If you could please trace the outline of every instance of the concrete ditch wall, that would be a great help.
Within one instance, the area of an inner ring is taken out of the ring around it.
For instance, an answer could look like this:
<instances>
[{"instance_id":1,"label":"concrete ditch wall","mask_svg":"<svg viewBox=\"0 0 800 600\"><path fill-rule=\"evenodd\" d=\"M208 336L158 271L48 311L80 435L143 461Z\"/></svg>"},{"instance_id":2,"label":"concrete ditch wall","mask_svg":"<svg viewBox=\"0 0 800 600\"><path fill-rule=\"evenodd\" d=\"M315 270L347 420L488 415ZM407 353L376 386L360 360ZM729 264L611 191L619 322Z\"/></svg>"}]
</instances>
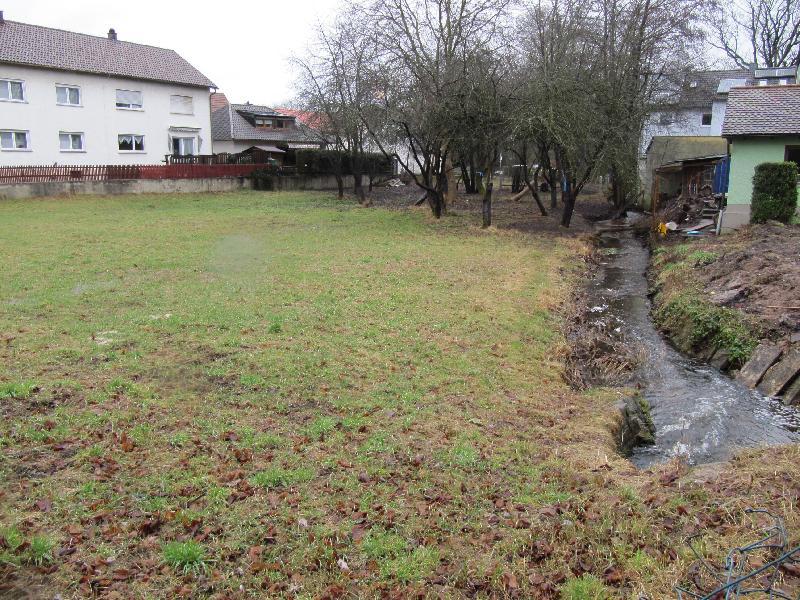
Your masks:
<instances>
[{"instance_id":1,"label":"concrete ditch wall","mask_svg":"<svg viewBox=\"0 0 800 600\"><path fill-rule=\"evenodd\" d=\"M5 184L0 185L0 199L24 199L41 197L85 195L121 195L125 194L231 192L251 188L251 179L243 177L225 178L144 180L146 179L102 181L48 182ZM275 176L275 190L314 190L321 191L337 189L336 179L332 176ZM346 176L344 180L345 190L353 188L353 176Z\"/></svg>"}]
</instances>

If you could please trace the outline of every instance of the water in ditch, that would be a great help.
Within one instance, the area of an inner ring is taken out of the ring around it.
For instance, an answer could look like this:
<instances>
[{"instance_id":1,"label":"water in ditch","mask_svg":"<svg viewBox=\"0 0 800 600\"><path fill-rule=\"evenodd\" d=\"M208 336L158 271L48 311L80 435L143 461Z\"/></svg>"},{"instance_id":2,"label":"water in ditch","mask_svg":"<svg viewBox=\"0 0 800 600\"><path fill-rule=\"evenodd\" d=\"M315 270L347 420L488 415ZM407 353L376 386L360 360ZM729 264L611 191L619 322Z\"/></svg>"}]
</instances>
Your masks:
<instances>
[{"instance_id":1,"label":"water in ditch","mask_svg":"<svg viewBox=\"0 0 800 600\"><path fill-rule=\"evenodd\" d=\"M634 378L643 385L642 393L649 403L656 430L656 445L636 449L631 461L643 468L682 454L691 465L725 460L736 448L787 443L800 440L800 411L764 397L733 380L713 367L684 355L669 344L656 329L650 315L651 309L646 278L649 256L648 250L629 229L601 233L601 246L606 249L604 259L590 290L590 301L594 318L614 322L626 339L643 347L645 358Z\"/></svg>"}]
</instances>

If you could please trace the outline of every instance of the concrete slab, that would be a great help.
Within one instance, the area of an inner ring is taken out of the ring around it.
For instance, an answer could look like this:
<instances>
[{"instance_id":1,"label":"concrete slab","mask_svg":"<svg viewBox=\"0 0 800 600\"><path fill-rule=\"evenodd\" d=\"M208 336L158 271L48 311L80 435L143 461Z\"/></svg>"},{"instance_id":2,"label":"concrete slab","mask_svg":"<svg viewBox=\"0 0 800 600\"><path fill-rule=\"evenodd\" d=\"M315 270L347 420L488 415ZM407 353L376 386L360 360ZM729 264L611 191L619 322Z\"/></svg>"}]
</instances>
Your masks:
<instances>
[{"instance_id":1,"label":"concrete slab","mask_svg":"<svg viewBox=\"0 0 800 600\"><path fill-rule=\"evenodd\" d=\"M775 364L767 371L758 387L759 391L768 396L775 397L780 395L793 379L800 371L800 348L791 348L780 361Z\"/></svg>"},{"instance_id":2,"label":"concrete slab","mask_svg":"<svg viewBox=\"0 0 800 600\"><path fill-rule=\"evenodd\" d=\"M755 350L750 359L741 369L736 378L737 380L751 388L755 388L769 368L779 359L782 353L782 348L770 342L762 342Z\"/></svg>"}]
</instances>

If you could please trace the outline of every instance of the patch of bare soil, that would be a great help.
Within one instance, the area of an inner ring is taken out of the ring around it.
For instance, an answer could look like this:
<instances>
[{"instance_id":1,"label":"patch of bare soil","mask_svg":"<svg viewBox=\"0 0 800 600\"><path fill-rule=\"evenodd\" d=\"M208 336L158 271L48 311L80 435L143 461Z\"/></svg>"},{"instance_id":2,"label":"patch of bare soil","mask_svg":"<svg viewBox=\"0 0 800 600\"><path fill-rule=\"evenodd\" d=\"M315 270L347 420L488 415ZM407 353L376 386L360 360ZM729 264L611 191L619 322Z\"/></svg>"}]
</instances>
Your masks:
<instances>
[{"instance_id":1,"label":"patch of bare soil","mask_svg":"<svg viewBox=\"0 0 800 600\"><path fill-rule=\"evenodd\" d=\"M702 249L717 254L716 260L696 271L712 302L718 305L736 308L758 319L772 336L779 337L790 336L800 331L800 227L767 224L749 226L729 235L705 239L700 243Z\"/></svg>"},{"instance_id":2,"label":"patch of bare soil","mask_svg":"<svg viewBox=\"0 0 800 600\"><path fill-rule=\"evenodd\" d=\"M547 216L542 215L531 195L527 194L518 200L512 200L516 195L505 189L501 191L495 190L492 200L492 225L500 229L508 229L539 234L544 233L575 234L588 233L592 228L592 223L610 216L612 206L598 189L590 188L578 198L569 229L560 226L562 210L559 198L559 206L554 210L550 209L550 192L541 192L540 197L547 210ZM375 187L370 196L373 206L394 209L406 209L414 207L415 203L423 197L424 193L415 183L399 187ZM446 209L451 213L468 215L480 221L482 213L482 196L478 194L469 194L459 191L454 201ZM427 209L427 203L421 207Z\"/></svg>"}]
</instances>

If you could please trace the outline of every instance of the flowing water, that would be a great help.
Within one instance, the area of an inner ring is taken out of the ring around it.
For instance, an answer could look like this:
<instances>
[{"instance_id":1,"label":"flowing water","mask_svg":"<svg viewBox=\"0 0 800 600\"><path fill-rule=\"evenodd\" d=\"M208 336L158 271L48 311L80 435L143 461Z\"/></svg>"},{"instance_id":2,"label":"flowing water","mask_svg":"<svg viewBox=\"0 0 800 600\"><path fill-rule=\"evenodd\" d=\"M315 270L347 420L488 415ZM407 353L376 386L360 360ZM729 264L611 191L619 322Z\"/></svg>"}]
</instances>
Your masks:
<instances>
[{"instance_id":1,"label":"flowing water","mask_svg":"<svg viewBox=\"0 0 800 600\"><path fill-rule=\"evenodd\" d=\"M793 408L785 407L778 401L766 398L733 380L711 366L683 355L669 344L655 328L650 316L651 306L646 278L649 252L630 230L619 230L601 234L601 245L608 252L589 292L594 318L606 321L611 320L628 340L643 345L645 360L634 377L643 384L642 393L649 403L656 430L656 445L636 449L631 461L643 468L682 454L691 465L727 459L735 448L800 441L800 414Z\"/></svg>"}]
</instances>

